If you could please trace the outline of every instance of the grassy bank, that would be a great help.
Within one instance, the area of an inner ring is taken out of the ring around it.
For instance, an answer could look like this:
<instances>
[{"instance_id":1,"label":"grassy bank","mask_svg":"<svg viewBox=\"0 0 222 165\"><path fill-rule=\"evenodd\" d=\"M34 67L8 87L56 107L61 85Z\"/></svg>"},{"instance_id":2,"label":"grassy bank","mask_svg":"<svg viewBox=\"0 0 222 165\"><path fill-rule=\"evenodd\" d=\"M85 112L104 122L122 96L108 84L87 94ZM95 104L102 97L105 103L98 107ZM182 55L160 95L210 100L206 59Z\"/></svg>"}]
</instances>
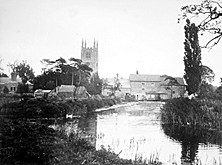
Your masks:
<instances>
[{"instance_id":1,"label":"grassy bank","mask_svg":"<svg viewBox=\"0 0 222 165\"><path fill-rule=\"evenodd\" d=\"M23 118L21 117L30 118L57 118L64 117L67 115L65 114L81 115L86 113L90 113L99 108L101 108L105 106L111 106L119 103L121 102L117 99L108 98L98 99L75 100L57 101L52 101L45 99L36 99L32 98L30 99L14 102L12 102L2 105L1 110L1 115L5 115L7 116L12 115L17 118Z\"/></svg>"},{"instance_id":2,"label":"grassy bank","mask_svg":"<svg viewBox=\"0 0 222 165\"><path fill-rule=\"evenodd\" d=\"M221 130L222 128L222 105L221 101L217 100L201 99L191 99L191 100L187 98L178 98L176 99L168 100L161 110L161 120L163 124L174 124L179 125L185 127L197 127L201 129L214 129Z\"/></svg>"},{"instance_id":3,"label":"grassy bank","mask_svg":"<svg viewBox=\"0 0 222 165\"><path fill-rule=\"evenodd\" d=\"M0 164L7 165L11 164L34 165L77 165L81 164L90 165L131 165L160 164L153 160L149 162L144 162L141 160L130 160L122 159L110 150L102 149L97 151L94 146L92 146L90 142L75 133L67 134L61 125L61 129L54 129L48 126L53 123L47 122L42 122L42 121L64 117L67 113L76 115L80 115L93 112L96 109L105 106L111 106L118 103L118 100L106 98L104 99L79 100L59 101L52 101L41 99L29 99L18 102L14 102L2 105L0 113L0 123L1 127L0 132L1 136L0 137Z\"/></svg>"}]
</instances>

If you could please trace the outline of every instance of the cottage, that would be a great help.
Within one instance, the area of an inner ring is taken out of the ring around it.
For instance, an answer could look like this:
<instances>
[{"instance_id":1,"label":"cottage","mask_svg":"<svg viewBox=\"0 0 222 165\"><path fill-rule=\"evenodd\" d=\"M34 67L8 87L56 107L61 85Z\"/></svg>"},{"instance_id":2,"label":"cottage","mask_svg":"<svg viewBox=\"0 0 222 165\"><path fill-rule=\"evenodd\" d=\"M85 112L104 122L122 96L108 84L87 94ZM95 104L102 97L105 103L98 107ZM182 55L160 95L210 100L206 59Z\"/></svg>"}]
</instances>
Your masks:
<instances>
[{"instance_id":1,"label":"cottage","mask_svg":"<svg viewBox=\"0 0 222 165\"><path fill-rule=\"evenodd\" d=\"M87 91L85 87L81 86L77 87L73 85L62 85L55 88L55 89L50 92L49 97L55 96L56 95L58 96L62 99L85 99L90 97L90 95Z\"/></svg>"},{"instance_id":2,"label":"cottage","mask_svg":"<svg viewBox=\"0 0 222 165\"><path fill-rule=\"evenodd\" d=\"M0 77L0 93L5 93L6 91L10 93L15 93L17 90L19 82L20 83L22 83L21 78L17 78L17 74L15 73L11 73L11 78L9 77Z\"/></svg>"}]
</instances>

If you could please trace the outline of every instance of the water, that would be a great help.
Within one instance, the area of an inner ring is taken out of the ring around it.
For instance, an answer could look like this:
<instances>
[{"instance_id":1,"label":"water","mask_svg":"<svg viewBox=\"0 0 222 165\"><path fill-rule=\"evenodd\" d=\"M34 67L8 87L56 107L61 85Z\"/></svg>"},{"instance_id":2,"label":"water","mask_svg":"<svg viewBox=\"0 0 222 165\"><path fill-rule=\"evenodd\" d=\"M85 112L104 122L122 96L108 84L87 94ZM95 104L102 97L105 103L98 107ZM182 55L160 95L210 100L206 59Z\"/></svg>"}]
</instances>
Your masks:
<instances>
[{"instance_id":1,"label":"water","mask_svg":"<svg viewBox=\"0 0 222 165\"><path fill-rule=\"evenodd\" d=\"M96 148L99 149L103 146L108 149L109 148L123 158L131 159L140 158L149 160L150 158L159 160L165 164L173 164L171 163L183 164L180 162L198 162L204 164L213 164L213 162L222 163L222 133L213 131L192 130L165 125L161 125L160 116L160 107L164 103L158 102L141 102L139 103L131 104L128 106L111 109L107 111L98 112L98 113L81 118L78 125L80 129L84 130L90 134L91 141Z\"/></svg>"}]
</instances>

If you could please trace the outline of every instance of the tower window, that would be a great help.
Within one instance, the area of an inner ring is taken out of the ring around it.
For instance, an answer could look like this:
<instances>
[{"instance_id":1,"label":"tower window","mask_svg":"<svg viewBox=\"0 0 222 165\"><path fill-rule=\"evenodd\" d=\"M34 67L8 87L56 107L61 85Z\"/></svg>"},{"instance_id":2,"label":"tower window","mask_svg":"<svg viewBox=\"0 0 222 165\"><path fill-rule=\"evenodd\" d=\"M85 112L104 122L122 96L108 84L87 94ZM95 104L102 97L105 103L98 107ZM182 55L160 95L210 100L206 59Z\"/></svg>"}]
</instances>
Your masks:
<instances>
[{"instance_id":1,"label":"tower window","mask_svg":"<svg viewBox=\"0 0 222 165\"><path fill-rule=\"evenodd\" d=\"M91 56L91 55L88 51L86 54L86 58L89 58L90 60Z\"/></svg>"}]
</instances>

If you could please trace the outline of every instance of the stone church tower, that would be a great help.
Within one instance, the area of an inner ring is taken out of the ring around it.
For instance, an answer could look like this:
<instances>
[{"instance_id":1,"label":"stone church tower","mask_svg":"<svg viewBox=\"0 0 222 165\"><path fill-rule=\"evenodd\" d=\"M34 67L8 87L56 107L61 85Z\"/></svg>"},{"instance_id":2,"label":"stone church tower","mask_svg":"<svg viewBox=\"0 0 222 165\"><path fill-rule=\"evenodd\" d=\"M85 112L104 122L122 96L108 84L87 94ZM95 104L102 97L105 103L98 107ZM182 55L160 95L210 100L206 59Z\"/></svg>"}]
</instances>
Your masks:
<instances>
[{"instance_id":1,"label":"stone church tower","mask_svg":"<svg viewBox=\"0 0 222 165\"><path fill-rule=\"evenodd\" d=\"M82 62L86 64L93 69L93 73L92 71L93 74L98 73L98 40L96 43L94 39L94 43L93 47L87 47L86 44L86 40L85 43L82 39L81 55L81 60L84 61Z\"/></svg>"}]
</instances>

